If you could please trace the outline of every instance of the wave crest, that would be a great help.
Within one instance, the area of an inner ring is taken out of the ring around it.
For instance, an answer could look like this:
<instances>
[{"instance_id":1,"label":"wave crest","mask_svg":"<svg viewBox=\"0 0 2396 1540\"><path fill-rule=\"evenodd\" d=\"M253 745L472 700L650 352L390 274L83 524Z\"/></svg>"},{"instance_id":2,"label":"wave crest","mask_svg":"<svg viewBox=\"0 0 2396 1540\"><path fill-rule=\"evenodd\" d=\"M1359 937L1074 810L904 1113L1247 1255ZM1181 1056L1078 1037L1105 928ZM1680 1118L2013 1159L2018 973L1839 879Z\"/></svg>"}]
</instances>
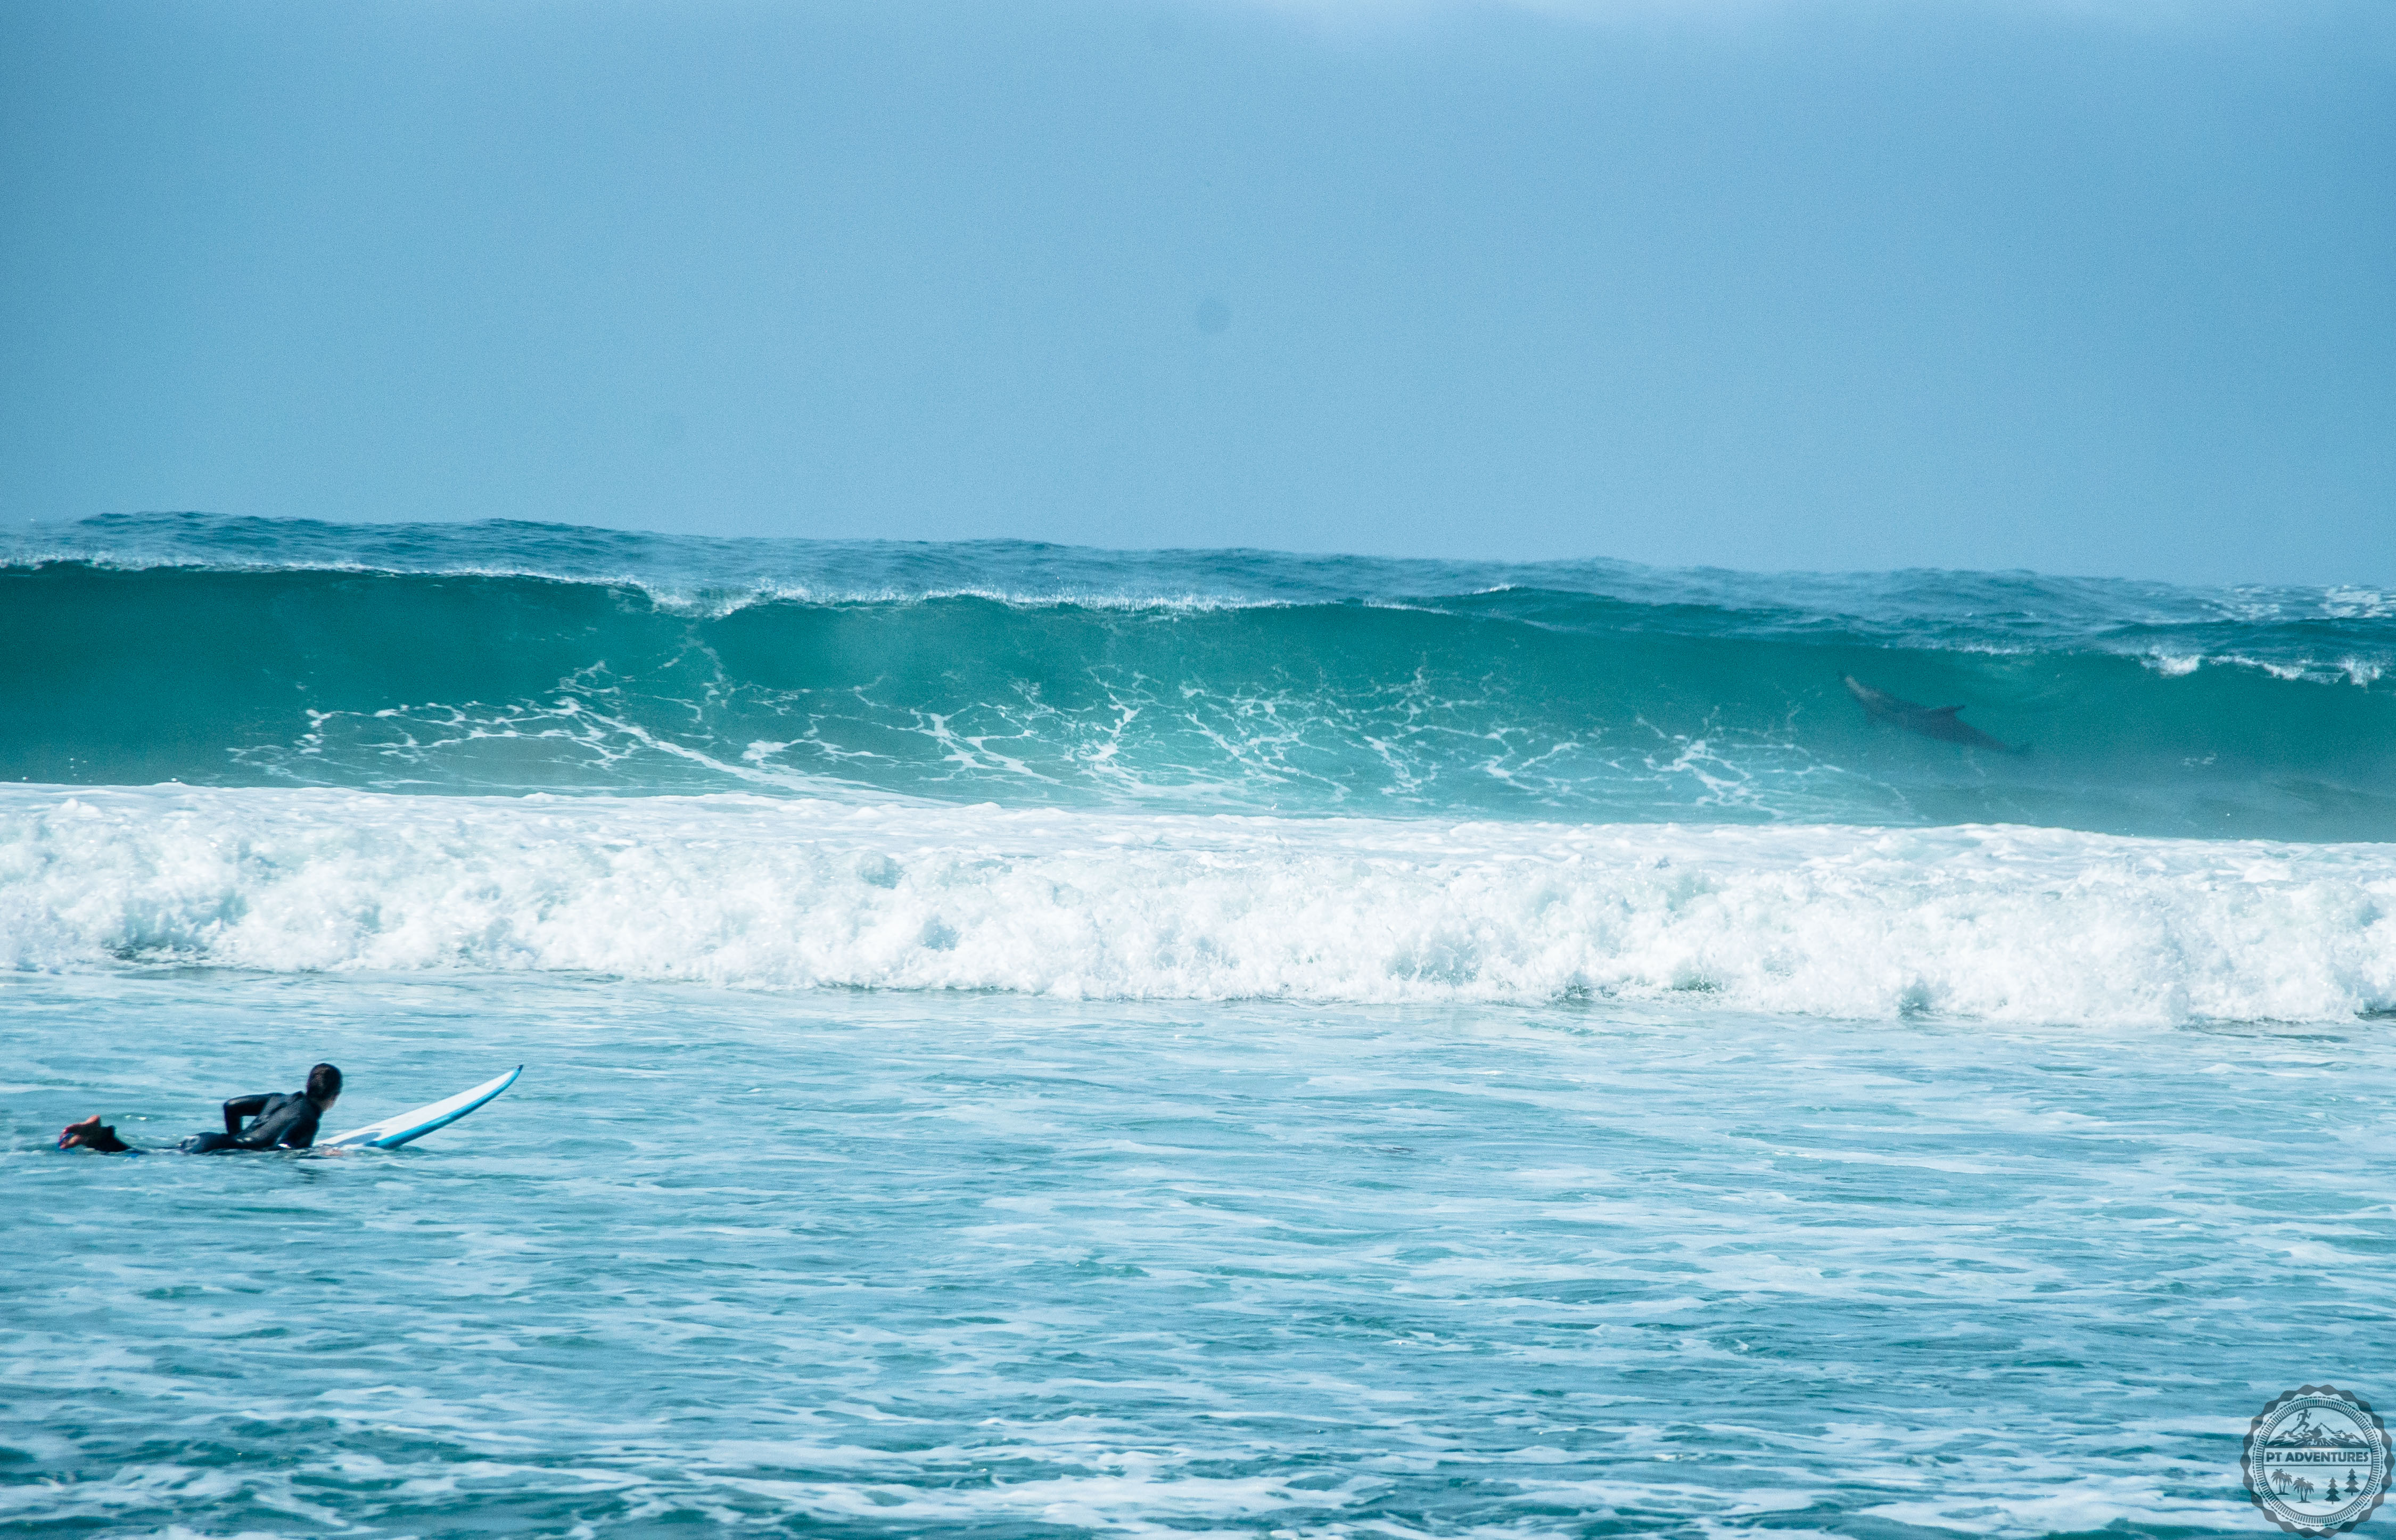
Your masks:
<instances>
[{"instance_id":1,"label":"wave crest","mask_svg":"<svg viewBox=\"0 0 2396 1540\"><path fill-rule=\"evenodd\" d=\"M412 791L789 790L793 792L1260 811L1919 824L2003 820L2141 833L2352 839L2396 837L2396 695L2349 645L2330 688L2296 668L2154 670L2146 655L1892 647L1847 631L1724 635L1610 601L1519 591L1417 606L1324 604L1168 611L1027 610L970 598L872 604L759 604L712 617L661 611L638 591L513 578L289 572L117 571L70 565L0 574L0 649L20 665L0 679L0 763L20 779L73 783L315 784ZM1968 702L1984 731L2040 750L2030 757L1981 756L1869 723L1837 680L1850 671L1911 699Z\"/></svg>"}]
</instances>

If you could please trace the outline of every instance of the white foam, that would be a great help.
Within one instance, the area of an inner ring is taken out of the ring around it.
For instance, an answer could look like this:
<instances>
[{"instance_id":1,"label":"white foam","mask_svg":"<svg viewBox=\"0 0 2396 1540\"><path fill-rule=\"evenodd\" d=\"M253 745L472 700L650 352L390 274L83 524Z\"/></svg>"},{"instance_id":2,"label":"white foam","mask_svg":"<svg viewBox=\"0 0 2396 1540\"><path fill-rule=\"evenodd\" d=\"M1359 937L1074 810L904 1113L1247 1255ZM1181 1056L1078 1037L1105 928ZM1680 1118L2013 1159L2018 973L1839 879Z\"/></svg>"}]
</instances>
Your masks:
<instances>
[{"instance_id":1,"label":"white foam","mask_svg":"<svg viewBox=\"0 0 2396 1540\"><path fill-rule=\"evenodd\" d=\"M757 797L444 799L333 790L0 790L0 963L31 970L184 962L269 970L550 970L747 987L999 989L1086 998L1528 1002L1587 995L1865 1018L1927 1013L1992 1019L2096 1022L2338 1018L2396 1003L2396 846L2137 840L2006 826L1922 830L1448 824L849 803Z\"/></svg>"},{"instance_id":2,"label":"white foam","mask_svg":"<svg viewBox=\"0 0 2396 1540\"><path fill-rule=\"evenodd\" d=\"M2144 665L2166 678L2183 677L2197 670L2206 659L2202 654L2176 653L2158 647L2150 650L2142 658Z\"/></svg>"}]
</instances>

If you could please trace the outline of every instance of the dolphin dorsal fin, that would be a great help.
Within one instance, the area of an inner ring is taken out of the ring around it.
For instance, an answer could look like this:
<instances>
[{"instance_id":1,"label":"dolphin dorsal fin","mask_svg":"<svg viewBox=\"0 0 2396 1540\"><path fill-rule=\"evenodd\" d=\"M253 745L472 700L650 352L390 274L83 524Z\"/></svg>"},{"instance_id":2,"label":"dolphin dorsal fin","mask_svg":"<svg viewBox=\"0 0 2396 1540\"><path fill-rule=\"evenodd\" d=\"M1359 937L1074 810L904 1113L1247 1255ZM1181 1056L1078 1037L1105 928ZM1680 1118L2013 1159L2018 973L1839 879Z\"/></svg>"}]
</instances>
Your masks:
<instances>
[{"instance_id":1,"label":"dolphin dorsal fin","mask_svg":"<svg viewBox=\"0 0 2396 1540\"><path fill-rule=\"evenodd\" d=\"M1950 705L1931 709L1930 714L1937 715L1953 716L1965 708L1962 705Z\"/></svg>"}]
</instances>

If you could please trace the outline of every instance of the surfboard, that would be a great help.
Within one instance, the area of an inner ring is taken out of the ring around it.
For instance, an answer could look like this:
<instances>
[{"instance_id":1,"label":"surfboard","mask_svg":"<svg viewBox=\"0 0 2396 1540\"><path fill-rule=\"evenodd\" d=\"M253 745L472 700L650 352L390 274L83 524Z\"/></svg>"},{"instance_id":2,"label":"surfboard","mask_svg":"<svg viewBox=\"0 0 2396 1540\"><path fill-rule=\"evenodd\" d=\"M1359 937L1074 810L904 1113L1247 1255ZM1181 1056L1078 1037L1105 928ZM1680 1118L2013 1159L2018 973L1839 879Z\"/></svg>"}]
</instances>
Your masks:
<instances>
[{"instance_id":1,"label":"surfboard","mask_svg":"<svg viewBox=\"0 0 2396 1540\"><path fill-rule=\"evenodd\" d=\"M522 1064L504 1074L448 1098L316 1142L315 1148L394 1148L449 1124L482 1107L507 1090L522 1071Z\"/></svg>"}]
</instances>

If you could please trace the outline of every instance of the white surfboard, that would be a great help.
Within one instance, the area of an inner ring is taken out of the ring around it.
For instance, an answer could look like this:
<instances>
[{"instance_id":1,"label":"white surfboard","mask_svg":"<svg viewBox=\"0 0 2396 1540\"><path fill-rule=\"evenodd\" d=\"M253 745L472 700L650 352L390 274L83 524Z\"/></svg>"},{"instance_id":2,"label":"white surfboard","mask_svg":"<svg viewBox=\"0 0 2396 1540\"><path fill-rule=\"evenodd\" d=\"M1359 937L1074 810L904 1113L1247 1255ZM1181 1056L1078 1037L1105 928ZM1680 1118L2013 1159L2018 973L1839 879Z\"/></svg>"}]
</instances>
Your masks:
<instances>
[{"instance_id":1,"label":"white surfboard","mask_svg":"<svg viewBox=\"0 0 2396 1540\"><path fill-rule=\"evenodd\" d=\"M316 1142L315 1148L397 1148L460 1119L502 1094L515 1080L524 1067L520 1065L505 1074L451 1097Z\"/></svg>"}]
</instances>

